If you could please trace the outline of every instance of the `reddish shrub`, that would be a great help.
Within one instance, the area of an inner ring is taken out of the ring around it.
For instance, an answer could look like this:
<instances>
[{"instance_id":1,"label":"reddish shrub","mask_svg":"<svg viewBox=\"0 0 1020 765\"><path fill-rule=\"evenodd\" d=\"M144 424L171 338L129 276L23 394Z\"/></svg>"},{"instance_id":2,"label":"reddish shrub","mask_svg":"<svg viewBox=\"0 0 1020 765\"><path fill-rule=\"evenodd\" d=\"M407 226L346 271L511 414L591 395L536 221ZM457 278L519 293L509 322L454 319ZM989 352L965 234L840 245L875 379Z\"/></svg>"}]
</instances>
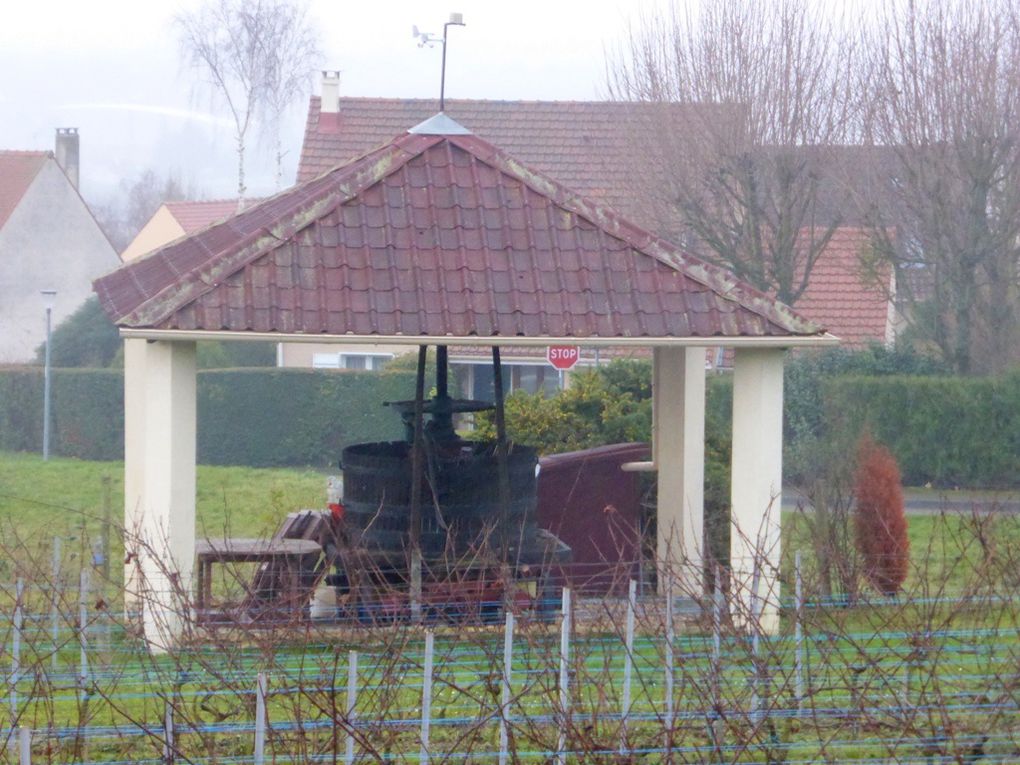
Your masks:
<instances>
[{"instance_id":1,"label":"reddish shrub","mask_svg":"<svg viewBox=\"0 0 1020 765\"><path fill-rule=\"evenodd\" d=\"M902 585L908 572L909 556L909 543L900 474L897 462L888 449L874 441L866 432L858 442L854 489L856 504L855 524L858 549L861 555L865 574L874 587L886 595L895 595Z\"/></svg>"}]
</instances>

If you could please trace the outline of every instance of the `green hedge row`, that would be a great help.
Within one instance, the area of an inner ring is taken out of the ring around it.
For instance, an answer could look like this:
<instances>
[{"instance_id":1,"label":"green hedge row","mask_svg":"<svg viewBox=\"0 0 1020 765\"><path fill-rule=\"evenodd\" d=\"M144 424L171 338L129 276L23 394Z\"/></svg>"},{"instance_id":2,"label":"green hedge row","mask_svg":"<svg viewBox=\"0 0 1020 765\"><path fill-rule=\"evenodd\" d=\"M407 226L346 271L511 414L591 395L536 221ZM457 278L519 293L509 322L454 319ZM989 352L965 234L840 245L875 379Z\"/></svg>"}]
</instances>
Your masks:
<instances>
[{"instance_id":1,"label":"green hedge row","mask_svg":"<svg viewBox=\"0 0 1020 765\"><path fill-rule=\"evenodd\" d=\"M123 454L123 376L120 371L100 369L60 369L53 372L51 397L52 413L51 452L58 455L101 460L120 459ZM0 370L0 449L14 451L41 451L42 437L44 376L40 368L11 368Z\"/></svg>"},{"instance_id":2,"label":"green hedge row","mask_svg":"<svg viewBox=\"0 0 1020 765\"><path fill-rule=\"evenodd\" d=\"M414 398L414 374L407 372L329 372L309 370L238 369L199 373L198 411L199 415L198 444L199 461L205 464L233 464L259 466L284 465L336 466L342 449L349 444L403 438L400 416L383 402Z\"/></svg>"},{"instance_id":3,"label":"green hedge row","mask_svg":"<svg viewBox=\"0 0 1020 765\"><path fill-rule=\"evenodd\" d=\"M241 369L198 372L198 454L200 463L261 466L284 465L335 466L342 447L355 442L393 439L403 436L399 416L382 402L413 397L413 374L405 372L330 372L306 370ZM84 459L119 460L123 455L123 375L119 370L54 369L52 384L53 428L51 446L53 454ZM0 369L0 450L41 451L42 434L43 373L37 368Z\"/></svg>"},{"instance_id":4,"label":"green hedge row","mask_svg":"<svg viewBox=\"0 0 1020 765\"><path fill-rule=\"evenodd\" d=\"M942 487L1020 487L1020 373L996 378L924 377L844 377L827 380L823 388L832 432L854 435L867 427L875 438L891 450L899 462L904 481L908 485L931 484Z\"/></svg>"},{"instance_id":5,"label":"green hedge row","mask_svg":"<svg viewBox=\"0 0 1020 765\"><path fill-rule=\"evenodd\" d=\"M945 376L833 376L818 380L818 405L823 423L817 431L789 427L799 408L812 408L792 385L787 396L787 447L812 449L812 439L852 438L865 426L897 456L906 484L977 487L1020 487L1020 377L1019 373L998 378L964 378ZM199 460L205 464L333 466L345 444L402 437L399 417L381 402L412 397L413 372L331 372L304 370L240 369L199 372ZM87 459L121 459L123 449L123 374L117 370L58 369L53 374L53 453ZM0 451L41 451L43 371L34 368L0 369ZM638 437L649 416L639 402L648 393L642 389L644 370L639 369L623 381L610 379L611 387L630 390L636 405L631 409L609 406L613 424L625 427L627 437ZM710 379L709 430L724 433L728 430L731 389L727 375Z\"/></svg>"}]
</instances>

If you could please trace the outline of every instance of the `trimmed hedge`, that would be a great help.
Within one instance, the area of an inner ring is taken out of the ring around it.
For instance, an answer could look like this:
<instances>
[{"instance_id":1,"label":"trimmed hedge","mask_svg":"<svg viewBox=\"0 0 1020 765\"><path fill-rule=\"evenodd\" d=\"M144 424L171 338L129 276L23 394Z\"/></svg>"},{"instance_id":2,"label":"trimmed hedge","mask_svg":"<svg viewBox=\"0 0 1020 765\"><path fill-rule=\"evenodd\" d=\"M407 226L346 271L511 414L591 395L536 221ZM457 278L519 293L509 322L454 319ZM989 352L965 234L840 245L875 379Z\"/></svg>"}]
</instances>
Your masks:
<instances>
[{"instance_id":1,"label":"trimmed hedge","mask_svg":"<svg viewBox=\"0 0 1020 765\"><path fill-rule=\"evenodd\" d=\"M100 460L120 459L123 454L123 375L120 371L100 369L58 369L53 371L51 396L52 412L51 451L57 455ZM41 451L42 436L44 375L42 368L22 367L0 370L0 449L12 451Z\"/></svg>"},{"instance_id":2,"label":"trimmed hedge","mask_svg":"<svg viewBox=\"0 0 1020 765\"><path fill-rule=\"evenodd\" d=\"M401 372L333 372L306 370L242 369L198 372L198 458L202 464L232 464L256 466L308 465L319 466L336 465L341 449L352 442L396 439L403 435L399 415L382 405L384 401L404 399L413 395L413 374ZM52 379L53 428L52 451L56 455L86 459L111 460L123 458L123 374L120 370L56 369ZM43 390L43 371L37 368L0 369L0 451L41 451Z\"/></svg>"},{"instance_id":3,"label":"trimmed hedge","mask_svg":"<svg viewBox=\"0 0 1020 765\"><path fill-rule=\"evenodd\" d=\"M1020 372L997 378L964 378L944 376L825 377L817 381L822 422L819 433L789 427L790 414L803 402L792 385L787 400L787 447L812 449L812 438L846 438L850 444L864 426L898 458L906 484L1006 488L1020 486ZM405 371L372 372L259 369L199 371L199 460L205 464L334 466L345 444L403 437L399 417L381 402L412 397L414 373ZM123 379L120 370L58 369L53 373L53 453L85 459L121 459L123 450ZM43 373L40 368L0 368L0 451L41 451ZM607 378L608 385L637 399L631 409L610 407L612 436L644 437L649 415L642 386L645 369L620 369L626 379ZM729 376L713 376L709 381L708 431L720 434L728 433L731 388Z\"/></svg>"},{"instance_id":4,"label":"trimmed hedge","mask_svg":"<svg viewBox=\"0 0 1020 765\"><path fill-rule=\"evenodd\" d=\"M303 465L336 466L342 449L351 443L397 439L404 436L400 416L382 402L413 398L414 373L392 372L334 372L282 369L240 369L199 372L198 419L198 460L204 464L239 464L257 466Z\"/></svg>"},{"instance_id":5,"label":"trimmed hedge","mask_svg":"<svg viewBox=\"0 0 1020 765\"><path fill-rule=\"evenodd\" d=\"M1014 373L1003 377L991 378L931 377L835 378L824 382L824 393L832 429L852 436L867 427L875 439L889 448L898 460L906 485L922 485L1007 488L1020 486L1020 374Z\"/></svg>"}]
</instances>

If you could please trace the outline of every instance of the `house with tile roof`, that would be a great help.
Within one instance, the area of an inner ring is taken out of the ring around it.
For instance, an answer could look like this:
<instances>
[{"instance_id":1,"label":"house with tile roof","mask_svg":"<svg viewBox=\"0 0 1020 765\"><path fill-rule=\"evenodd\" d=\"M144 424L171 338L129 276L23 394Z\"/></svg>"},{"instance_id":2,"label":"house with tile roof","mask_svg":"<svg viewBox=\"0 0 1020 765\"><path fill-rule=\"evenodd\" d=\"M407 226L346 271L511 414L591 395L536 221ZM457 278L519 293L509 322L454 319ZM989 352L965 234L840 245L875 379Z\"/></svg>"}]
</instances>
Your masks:
<instances>
[{"instance_id":1,"label":"house with tile roof","mask_svg":"<svg viewBox=\"0 0 1020 765\"><path fill-rule=\"evenodd\" d=\"M220 200L185 200L164 202L143 226L121 254L121 259L125 262L131 261L183 236L200 230L212 224L226 219L239 211L238 199L222 199ZM248 200L249 205L259 200Z\"/></svg>"},{"instance_id":2,"label":"house with tile roof","mask_svg":"<svg viewBox=\"0 0 1020 765\"><path fill-rule=\"evenodd\" d=\"M57 151L0 151L0 363L23 363L33 361L37 347L45 340L45 307L40 291L56 290L52 319L55 325L75 311L91 295L91 281L120 265L120 259L78 191L78 135L76 129L62 129L57 133Z\"/></svg>"},{"instance_id":3,"label":"house with tile roof","mask_svg":"<svg viewBox=\"0 0 1020 765\"><path fill-rule=\"evenodd\" d=\"M693 106L644 103L544 101L502 101L446 99L446 112L473 132L503 148L523 162L663 236L671 236L662 224L669 214L664 208L669 183L663 164L646 152L634 151L649 131L682 130ZM858 257L869 245L868 231L860 223L860 214L843 215L850 225L838 228L813 270L811 283L796 309L824 326L852 347L893 341L898 323L894 303L895 286L892 271L880 285L873 274L862 275ZM339 98L337 80L328 72L323 82L322 97L311 97L297 179L307 181L384 143L403 130L437 112L435 99ZM531 349L511 360L511 379L522 379L520 387L533 390L551 385L547 368L539 352ZM336 349L285 348L281 357L286 366L345 366L345 359ZM824 160L855 168L863 186L871 191L881 170L855 147L845 147ZM835 187L820 194L821 205L834 208L856 204L868 194L847 194ZM477 394L470 356L462 353L451 357L466 392ZM720 127L733 123L732 109L698 106L717 110ZM583 364L595 363L595 352L582 348ZM724 359L723 355L710 354L710 364Z\"/></svg>"}]
</instances>

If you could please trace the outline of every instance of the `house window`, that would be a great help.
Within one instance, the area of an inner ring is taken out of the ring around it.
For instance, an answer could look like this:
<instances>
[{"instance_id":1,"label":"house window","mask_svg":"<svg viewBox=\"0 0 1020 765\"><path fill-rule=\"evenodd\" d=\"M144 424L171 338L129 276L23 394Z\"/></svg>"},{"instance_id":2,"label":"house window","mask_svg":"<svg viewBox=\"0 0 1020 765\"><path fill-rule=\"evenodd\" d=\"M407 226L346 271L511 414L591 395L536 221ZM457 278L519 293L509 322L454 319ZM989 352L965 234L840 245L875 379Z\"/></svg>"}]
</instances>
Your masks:
<instances>
[{"instance_id":1,"label":"house window","mask_svg":"<svg viewBox=\"0 0 1020 765\"><path fill-rule=\"evenodd\" d=\"M316 369L336 369L340 368L340 358L339 354L333 353L314 353L312 359L312 367Z\"/></svg>"},{"instance_id":2,"label":"house window","mask_svg":"<svg viewBox=\"0 0 1020 765\"><path fill-rule=\"evenodd\" d=\"M382 369L388 361L393 358L393 354L368 353L356 354L341 353L339 356L339 366L344 369L367 370L377 371Z\"/></svg>"},{"instance_id":3,"label":"house window","mask_svg":"<svg viewBox=\"0 0 1020 765\"><path fill-rule=\"evenodd\" d=\"M376 371L382 369L386 363L393 358L393 354L377 353L360 353L356 354L342 353L314 353L312 360L312 367L318 369L343 369Z\"/></svg>"},{"instance_id":4,"label":"house window","mask_svg":"<svg viewBox=\"0 0 1020 765\"><path fill-rule=\"evenodd\" d=\"M520 389L528 393L542 393L549 396L560 388L559 372L545 364L525 364L503 363L502 367L504 390L506 394ZM493 370L491 364L471 364L472 374L471 398L481 400L491 401L495 399Z\"/></svg>"}]
</instances>

